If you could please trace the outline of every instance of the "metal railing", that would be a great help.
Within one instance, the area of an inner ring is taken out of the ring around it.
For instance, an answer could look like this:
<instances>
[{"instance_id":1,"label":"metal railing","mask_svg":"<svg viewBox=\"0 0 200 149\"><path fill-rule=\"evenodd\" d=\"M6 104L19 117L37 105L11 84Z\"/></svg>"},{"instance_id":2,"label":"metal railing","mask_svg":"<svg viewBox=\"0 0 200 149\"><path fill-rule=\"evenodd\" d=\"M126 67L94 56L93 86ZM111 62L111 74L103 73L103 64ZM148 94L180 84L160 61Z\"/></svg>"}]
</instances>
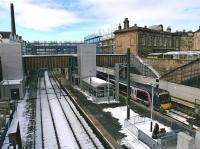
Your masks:
<instances>
[{"instance_id":1,"label":"metal railing","mask_svg":"<svg viewBox=\"0 0 200 149\"><path fill-rule=\"evenodd\" d=\"M171 82L175 83L179 83L181 84L186 81L190 80L196 77L200 76L200 58L198 59L197 59L187 64L177 68L161 76L161 79Z\"/></svg>"},{"instance_id":2,"label":"metal railing","mask_svg":"<svg viewBox=\"0 0 200 149\"><path fill-rule=\"evenodd\" d=\"M135 56L134 59L134 65L137 69L142 75L151 77L155 78L159 78L160 76L160 75L152 66L145 63L143 61L139 56Z\"/></svg>"}]
</instances>

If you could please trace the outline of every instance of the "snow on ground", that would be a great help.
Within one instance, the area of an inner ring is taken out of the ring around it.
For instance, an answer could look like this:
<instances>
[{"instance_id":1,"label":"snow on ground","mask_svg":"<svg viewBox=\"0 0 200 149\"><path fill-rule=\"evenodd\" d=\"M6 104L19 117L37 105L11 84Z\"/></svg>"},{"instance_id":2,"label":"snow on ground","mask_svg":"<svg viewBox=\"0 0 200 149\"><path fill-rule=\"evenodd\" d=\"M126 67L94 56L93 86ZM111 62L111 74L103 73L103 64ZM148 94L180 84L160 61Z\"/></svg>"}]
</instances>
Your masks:
<instances>
[{"instance_id":1,"label":"snow on ground","mask_svg":"<svg viewBox=\"0 0 200 149\"><path fill-rule=\"evenodd\" d=\"M49 102L52 112L52 114L54 121L58 138L61 148L74 148L74 149L78 148L78 146L70 128L63 112L56 96L50 82L49 77L47 72L45 72L45 76L46 88L48 93L53 93L51 94L47 94L48 96ZM45 126L44 124L43 129Z\"/></svg>"},{"instance_id":2,"label":"snow on ground","mask_svg":"<svg viewBox=\"0 0 200 149\"><path fill-rule=\"evenodd\" d=\"M40 103L40 97L39 90L37 90L37 94L36 105L36 111L35 126L35 139L36 145L35 143L35 148L38 149L42 148L42 137L41 122L41 118ZM38 89L39 87L39 83L40 83L38 80Z\"/></svg>"},{"instance_id":3,"label":"snow on ground","mask_svg":"<svg viewBox=\"0 0 200 149\"><path fill-rule=\"evenodd\" d=\"M27 115L26 114L26 109L28 96L28 92L26 92L24 99L25 100L21 100L18 102L17 109L14 114L13 117L13 119L10 125L3 144L2 149L7 149L9 144L8 145L9 141L8 136L9 132L13 132L13 130L15 126L19 121L20 127L21 137L23 145L26 141L26 140L28 133L28 126L29 120Z\"/></svg>"},{"instance_id":4,"label":"snow on ground","mask_svg":"<svg viewBox=\"0 0 200 149\"><path fill-rule=\"evenodd\" d=\"M119 131L122 133L126 135L126 137L125 137L121 140L121 144L125 144L128 147L136 149L148 149L150 148L136 138L135 136L124 127L121 127L123 128ZM106 112L110 112L113 117L118 119L118 120L120 124L120 125L124 126L124 121L126 118L126 106L122 106L122 107L111 108L107 108L102 111ZM138 115L138 114L131 110L130 111L130 116L132 117Z\"/></svg>"},{"instance_id":5,"label":"snow on ground","mask_svg":"<svg viewBox=\"0 0 200 149\"><path fill-rule=\"evenodd\" d=\"M126 137L122 139L122 144L124 144L129 147L131 147L137 149L143 149L150 148L135 137L135 136L124 127L124 121L126 118L126 112L127 107L126 106L122 106L122 107L111 108L107 108L102 111L109 112L110 112L113 117L118 119L119 123L123 126L121 131L120 132L125 134L126 136ZM148 118L146 118L145 117L145 122L136 123L135 126L139 129L146 133L147 134L151 137L152 133L150 131L150 121L152 121ZM168 132L171 130L170 128L165 126L157 121L153 121L153 124L158 123L160 128L165 128L167 133ZM138 116L142 119L144 119L139 116L138 113L136 113L130 109L130 117L132 117ZM131 122L131 118L130 119Z\"/></svg>"},{"instance_id":6,"label":"snow on ground","mask_svg":"<svg viewBox=\"0 0 200 149\"><path fill-rule=\"evenodd\" d=\"M76 117L71 109L71 107L79 118L79 119L82 123L96 144L99 149L100 149L104 148L99 140L95 135L92 130L88 125L84 119L80 114L76 108L67 96L67 102L64 97L65 96L61 96L61 97L60 101L64 111L70 122L76 136L79 142L80 142L81 148L86 149L92 148L91 149L95 148L95 147L86 133L82 126L79 122L77 117ZM52 83L55 88L56 92L60 95L59 90L56 86L56 82L52 79ZM64 91L61 92L64 93Z\"/></svg>"},{"instance_id":7,"label":"snow on ground","mask_svg":"<svg viewBox=\"0 0 200 149\"><path fill-rule=\"evenodd\" d=\"M52 119L50 112L50 111L47 98L46 92L45 90L41 90L41 99L42 119L43 128L42 132L43 130L43 135L44 147L49 149L58 148L56 140L55 132L54 129ZM44 80L42 77L41 82L41 87L44 87ZM37 145L37 142L36 143Z\"/></svg>"}]
</instances>

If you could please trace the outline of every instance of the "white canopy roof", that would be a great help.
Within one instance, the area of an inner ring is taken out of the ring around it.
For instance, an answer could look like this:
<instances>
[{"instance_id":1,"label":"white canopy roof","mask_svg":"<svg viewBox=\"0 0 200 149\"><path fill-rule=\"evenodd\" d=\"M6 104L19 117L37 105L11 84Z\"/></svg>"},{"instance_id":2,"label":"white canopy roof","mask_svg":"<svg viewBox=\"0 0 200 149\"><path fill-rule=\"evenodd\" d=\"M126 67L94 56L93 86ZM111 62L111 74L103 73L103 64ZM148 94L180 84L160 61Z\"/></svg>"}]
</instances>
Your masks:
<instances>
[{"instance_id":1,"label":"white canopy roof","mask_svg":"<svg viewBox=\"0 0 200 149\"><path fill-rule=\"evenodd\" d=\"M96 87L108 84L107 82L103 80L96 77L87 77L87 78L82 79L83 81L89 84L91 84L91 86L95 87L96 89ZM91 82L90 83L90 78L91 78ZM111 84L111 83L110 82L110 84Z\"/></svg>"},{"instance_id":2,"label":"white canopy roof","mask_svg":"<svg viewBox=\"0 0 200 149\"><path fill-rule=\"evenodd\" d=\"M14 85L21 84L21 81L23 80L4 80L0 83L3 85Z\"/></svg>"}]
</instances>

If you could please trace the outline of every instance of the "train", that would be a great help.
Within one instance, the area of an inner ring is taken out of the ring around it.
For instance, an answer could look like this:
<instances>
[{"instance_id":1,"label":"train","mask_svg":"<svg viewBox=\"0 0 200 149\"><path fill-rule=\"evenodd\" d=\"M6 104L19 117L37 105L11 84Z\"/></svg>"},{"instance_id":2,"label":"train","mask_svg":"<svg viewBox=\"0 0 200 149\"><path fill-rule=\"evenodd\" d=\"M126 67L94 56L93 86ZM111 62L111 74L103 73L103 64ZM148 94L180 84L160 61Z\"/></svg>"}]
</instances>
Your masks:
<instances>
[{"instance_id":1,"label":"train","mask_svg":"<svg viewBox=\"0 0 200 149\"><path fill-rule=\"evenodd\" d=\"M138 101L147 106L149 106L151 105L152 97L152 86L147 84L143 84L134 82L131 82L130 85L130 92L131 100L135 100ZM171 97L168 91L162 89L158 89L155 87L154 86L154 90L153 101L154 109L158 111L163 112L170 110L172 106ZM120 79L119 87L120 93L125 94L127 93L127 85L126 80L124 80ZM106 80L107 78L105 74L97 74L97 77L102 78L100 79ZM109 80L111 82L109 83L115 84L115 79L114 81L113 76L111 76Z\"/></svg>"}]
</instances>

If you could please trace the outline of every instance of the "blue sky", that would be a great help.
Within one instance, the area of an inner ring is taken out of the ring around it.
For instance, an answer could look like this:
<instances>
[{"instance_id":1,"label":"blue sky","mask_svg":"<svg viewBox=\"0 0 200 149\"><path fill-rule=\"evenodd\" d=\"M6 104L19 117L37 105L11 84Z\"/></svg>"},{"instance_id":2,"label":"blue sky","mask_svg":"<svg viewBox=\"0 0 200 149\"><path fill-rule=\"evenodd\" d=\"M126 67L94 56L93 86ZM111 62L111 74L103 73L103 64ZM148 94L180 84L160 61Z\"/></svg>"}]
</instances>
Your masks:
<instances>
[{"instance_id":1,"label":"blue sky","mask_svg":"<svg viewBox=\"0 0 200 149\"><path fill-rule=\"evenodd\" d=\"M63 40L78 41L83 40L86 35L99 32L106 33L117 28L118 24L123 22L124 18L128 17L131 25L137 24L139 26L149 26L157 24L163 24L165 29L169 26L171 26L173 31L186 29L186 31L190 30L195 31L200 27L200 0L147 0L149 1L141 0L0 0L0 31L10 31L10 2L14 3L17 34L21 35L24 40Z\"/></svg>"}]
</instances>

